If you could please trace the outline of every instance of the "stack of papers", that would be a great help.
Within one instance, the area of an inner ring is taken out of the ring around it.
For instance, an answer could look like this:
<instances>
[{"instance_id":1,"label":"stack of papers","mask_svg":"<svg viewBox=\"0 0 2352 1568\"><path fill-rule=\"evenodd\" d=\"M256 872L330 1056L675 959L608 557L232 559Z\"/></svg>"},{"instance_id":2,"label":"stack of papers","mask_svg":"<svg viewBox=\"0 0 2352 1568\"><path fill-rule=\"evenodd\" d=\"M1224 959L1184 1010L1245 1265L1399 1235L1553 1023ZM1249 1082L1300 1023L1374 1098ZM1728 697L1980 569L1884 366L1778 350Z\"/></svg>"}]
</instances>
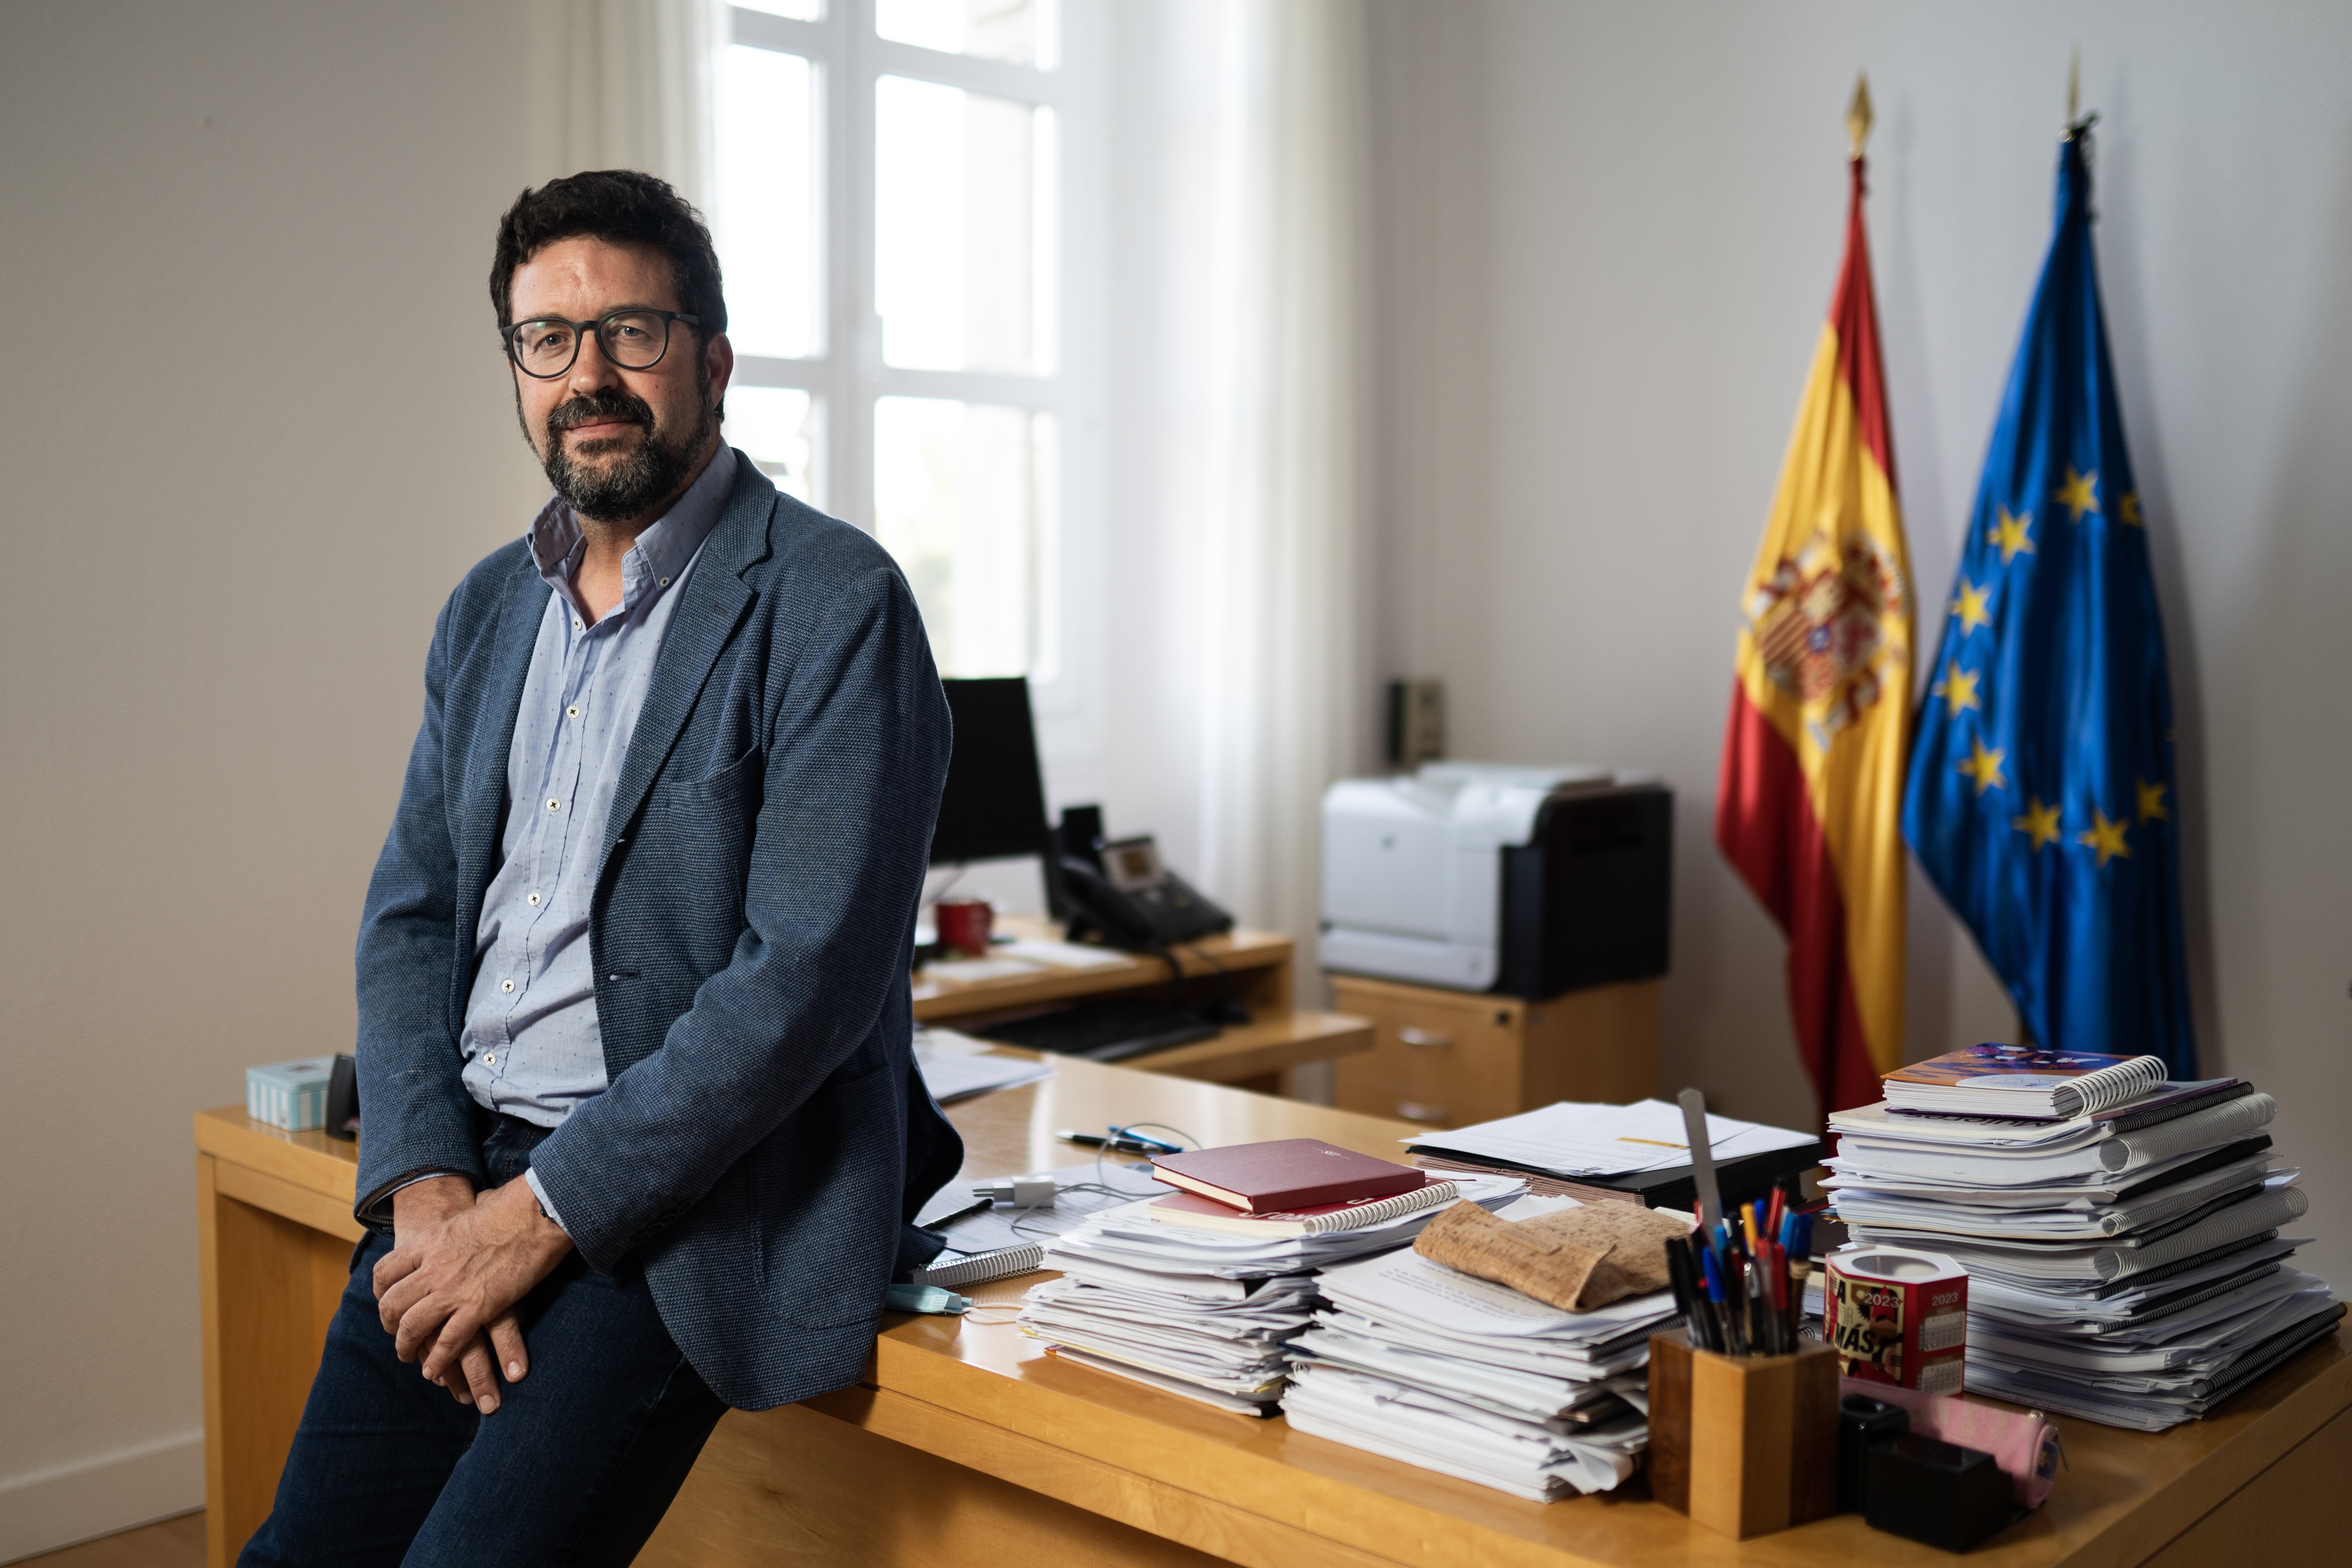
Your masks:
<instances>
[{"instance_id":1,"label":"stack of papers","mask_svg":"<svg viewBox=\"0 0 2352 1568\"><path fill-rule=\"evenodd\" d=\"M1301 1237L1263 1237L1170 1225L1150 1218L1149 1199L1113 1206L1046 1242L1044 1262L1064 1274L1030 1289L1018 1319L1026 1333L1053 1343L1063 1356L1223 1408L1265 1415L1274 1415L1288 1371L1286 1346L1309 1325L1314 1300L1313 1271L1373 1253L1407 1247L1443 1207L1422 1211L1383 1223ZM1458 1181L1463 1198L1496 1210L1521 1195L1525 1184L1506 1179L1480 1178Z\"/></svg>"},{"instance_id":2,"label":"stack of papers","mask_svg":"<svg viewBox=\"0 0 2352 1568\"><path fill-rule=\"evenodd\" d=\"M2275 1161L2265 1131L2277 1109L2269 1095L2251 1093L2124 1131L2096 1116L2061 1121L1906 1115L1882 1104L1831 1116L1840 1144L1825 1188L1856 1243L1920 1247L1955 1257L1970 1272L1967 1385L1972 1391L2118 1426L2155 1431L2201 1416L2296 1351L2332 1331L2345 1310L2322 1280L2286 1265L2299 1240L2279 1235L2308 1208L2293 1169Z\"/></svg>"},{"instance_id":3,"label":"stack of papers","mask_svg":"<svg viewBox=\"0 0 2352 1568\"><path fill-rule=\"evenodd\" d=\"M995 1044L940 1027L919 1027L913 1037L913 1053L918 1069L932 1095L940 1104L1052 1078L1056 1069L1036 1059L994 1055Z\"/></svg>"},{"instance_id":4,"label":"stack of papers","mask_svg":"<svg viewBox=\"0 0 2352 1568\"><path fill-rule=\"evenodd\" d=\"M1647 1336L1679 1321L1669 1292L1633 1297L1586 1313L1561 1310L1499 1284L1466 1276L1408 1249L1325 1269L1315 1281L1325 1304L1290 1347L1292 1383L1282 1402L1294 1428L1537 1500L1612 1489L1630 1475L1645 1443ZM1505 1218L1520 1219L1573 1205L1573 1200L1530 1197L1502 1210Z\"/></svg>"}]
</instances>

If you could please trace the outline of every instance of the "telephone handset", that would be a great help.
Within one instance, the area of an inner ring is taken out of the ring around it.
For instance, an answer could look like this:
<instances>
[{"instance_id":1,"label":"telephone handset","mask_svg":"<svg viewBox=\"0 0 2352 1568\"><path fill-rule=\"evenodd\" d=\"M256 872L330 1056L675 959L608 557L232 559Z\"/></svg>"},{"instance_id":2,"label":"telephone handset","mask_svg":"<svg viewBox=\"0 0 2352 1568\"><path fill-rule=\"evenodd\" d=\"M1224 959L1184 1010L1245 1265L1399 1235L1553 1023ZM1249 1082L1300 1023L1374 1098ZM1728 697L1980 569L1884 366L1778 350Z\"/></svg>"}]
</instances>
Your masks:
<instances>
[{"instance_id":1,"label":"telephone handset","mask_svg":"<svg viewBox=\"0 0 2352 1568\"><path fill-rule=\"evenodd\" d=\"M1233 917L1162 865L1153 839L1146 836L1102 844L1099 866L1076 855L1063 854L1059 863L1063 897L1073 908L1072 936L1089 927L1115 945L1149 951L1226 931L1234 926Z\"/></svg>"}]
</instances>

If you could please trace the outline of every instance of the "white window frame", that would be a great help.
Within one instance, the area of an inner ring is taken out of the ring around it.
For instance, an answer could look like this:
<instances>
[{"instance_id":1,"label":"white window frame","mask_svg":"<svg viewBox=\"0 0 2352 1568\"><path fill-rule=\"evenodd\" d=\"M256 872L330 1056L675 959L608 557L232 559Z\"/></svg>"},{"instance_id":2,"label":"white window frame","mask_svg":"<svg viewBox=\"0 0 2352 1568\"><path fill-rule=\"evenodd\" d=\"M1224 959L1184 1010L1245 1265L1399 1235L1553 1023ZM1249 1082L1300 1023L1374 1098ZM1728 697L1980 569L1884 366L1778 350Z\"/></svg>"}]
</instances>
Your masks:
<instances>
[{"instance_id":1,"label":"white window frame","mask_svg":"<svg viewBox=\"0 0 2352 1568\"><path fill-rule=\"evenodd\" d=\"M1049 71L885 40L875 35L875 0L828 0L823 20L802 21L732 5L726 12L729 42L804 57L815 67L823 239L818 268L822 349L805 360L738 353L735 385L804 389L822 402L819 505L871 533L874 530L874 401L890 395L958 399L1051 412L1057 421L1061 468L1057 537L1042 542L1040 598L1057 652L1052 677L1030 680L1050 792L1062 801L1098 798L1102 726L1108 420L1104 409L1108 294L1108 0L1062 0L1058 68ZM1055 109L1061 128L1059 365L1049 374L907 369L884 363L882 321L875 308L876 84L882 76L899 76Z\"/></svg>"}]
</instances>

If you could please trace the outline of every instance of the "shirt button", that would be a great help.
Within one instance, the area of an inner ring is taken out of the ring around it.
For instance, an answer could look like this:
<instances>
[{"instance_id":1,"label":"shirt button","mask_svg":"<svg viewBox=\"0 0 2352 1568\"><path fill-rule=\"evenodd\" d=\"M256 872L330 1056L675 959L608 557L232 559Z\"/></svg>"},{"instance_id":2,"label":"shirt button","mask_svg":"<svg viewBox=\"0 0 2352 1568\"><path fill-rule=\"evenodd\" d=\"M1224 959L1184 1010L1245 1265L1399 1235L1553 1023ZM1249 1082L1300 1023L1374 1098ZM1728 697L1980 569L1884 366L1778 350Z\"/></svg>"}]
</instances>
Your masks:
<instances>
[{"instance_id":1,"label":"shirt button","mask_svg":"<svg viewBox=\"0 0 2352 1568\"><path fill-rule=\"evenodd\" d=\"M572 705L566 709L567 715L575 719L579 717L580 710L577 705Z\"/></svg>"},{"instance_id":2,"label":"shirt button","mask_svg":"<svg viewBox=\"0 0 2352 1568\"><path fill-rule=\"evenodd\" d=\"M667 587L669 584L670 578L667 576L663 576L658 579L658 585L662 587Z\"/></svg>"},{"instance_id":3,"label":"shirt button","mask_svg":"<svg viewBox=\"0 0 2352 1568\"><path fill-rule=\"evenodd\" d=\"M541 894L535 891L528 894L528 900L529 904L535 907L541 903Z\"/></svg>"},{"instance_id":4,"label":"shirt button","mask_svg":"<svg viewBox=\"0 0 2352 1568\"><path fill-rule=\"evenodd\" d=\"M560 810L561 806L560 799L551 798L547 803L547 807L551 811Z\"/></svg>"},{"instance_id":5,"label":"shirt button","mask_svg":"<svg viewBox=\"0 0 2352 1568\"><path fill-rule=\"evenodd\" d=\"M497 1058L495 1054L485 1054L483 1060L486 1066L495 1066Z\"/></svg>"},{"instance_id":6,"label":"shirt button","mask_svg":"<svg viewBox=\"0 0 2352 1568\"><path fill-rule=\"evenodd\" d=\"M515 988L514 982L510 979L502 982L501 990L506 993L512 993Z\"/></svg>"},{"instance_id":7,"label":"shirt button","mask_svg":"<svg viewBox=\"0 0 2352 1568\"><path fill-rule=\"evenodd\" d=\"M583 629L583 623L580 618L575 616L572 621L572 625L575 630Z\"/></svg>"}]
</instances>

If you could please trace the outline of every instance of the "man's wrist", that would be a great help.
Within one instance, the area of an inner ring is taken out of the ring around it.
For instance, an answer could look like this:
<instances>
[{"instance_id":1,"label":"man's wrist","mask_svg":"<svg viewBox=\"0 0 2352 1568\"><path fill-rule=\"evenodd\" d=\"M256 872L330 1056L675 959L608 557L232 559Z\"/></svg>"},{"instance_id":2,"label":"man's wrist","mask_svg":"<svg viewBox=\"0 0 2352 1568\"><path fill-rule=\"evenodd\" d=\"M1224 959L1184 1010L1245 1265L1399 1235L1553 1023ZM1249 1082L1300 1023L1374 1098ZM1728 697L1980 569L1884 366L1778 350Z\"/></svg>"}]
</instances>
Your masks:
<instances>
[{"instance_id":1,"label":"man's wrist","mask_svg":"<svg viewBox=\"0 0 2352 1568\"><path fill-rule=\"evenodd\" d=\"M553 1205L549 1201L545 1190L534 1170L526 1168L524 1179L542 1217L558 1229L563 1231L568 1240L569 1232Z\"/></svg>"},{"instance_id":2,"label":"man's wrist","mask_svg":"<svg viewBox=\"0 0 2352 1568\"><path fill-rule=\"evenodd\" d=\"M447 1173L422 1177L400 1186L391 1196L394 1233L424 1225L435 1224L472 1205L475 1194L472 1182L462 1174Z\"/></svg>"}]
</instances>

